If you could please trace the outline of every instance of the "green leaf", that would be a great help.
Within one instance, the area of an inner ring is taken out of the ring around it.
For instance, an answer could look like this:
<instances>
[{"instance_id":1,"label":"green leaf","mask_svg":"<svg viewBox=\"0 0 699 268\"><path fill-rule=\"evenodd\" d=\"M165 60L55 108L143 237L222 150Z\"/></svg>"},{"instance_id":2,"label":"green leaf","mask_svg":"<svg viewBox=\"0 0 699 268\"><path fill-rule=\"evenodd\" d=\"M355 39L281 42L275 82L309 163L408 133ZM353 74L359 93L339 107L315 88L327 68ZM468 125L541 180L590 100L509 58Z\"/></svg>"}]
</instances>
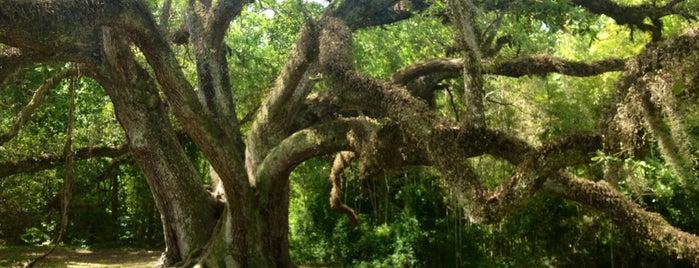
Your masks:
<instances>
[{"instance_id":1,"label":"green leaf","mask_svg":"<svg viewBox=\"0 0 699 268\"><path fill-rule=\"evenodd\" d=\"M674 85L673 87L673 91L675 95L678 95L682 94L684 85L683 84L681 81L677 81Z\"/></svg>"}]
</instances>

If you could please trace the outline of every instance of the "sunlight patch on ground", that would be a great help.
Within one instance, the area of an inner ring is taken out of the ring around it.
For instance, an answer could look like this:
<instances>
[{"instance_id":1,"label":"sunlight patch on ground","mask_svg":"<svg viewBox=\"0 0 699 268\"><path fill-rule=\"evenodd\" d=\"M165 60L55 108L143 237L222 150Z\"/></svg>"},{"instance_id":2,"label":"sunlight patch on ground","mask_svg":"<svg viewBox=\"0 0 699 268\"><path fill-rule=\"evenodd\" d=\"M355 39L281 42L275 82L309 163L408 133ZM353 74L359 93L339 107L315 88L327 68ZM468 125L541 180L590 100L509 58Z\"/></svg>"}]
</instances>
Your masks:
<instances>
[{"instance_id":1,"label":"sunlight patch on ground","mask_svg":"<svg viewBox=\"0 0 699 268\"><path fill-rule=\"evenodd\" d=\"M58 248L55 252L37 264L35 267L62 267L72 268L95 267L99 268L108 267L133 267L138 268L153 267L162 253L158 251L136 250L104 249L89 250L87 249L74 249ZM46 248L17 247L9 248L4 248L0 247L0 267L18 267L17 265L21 263L25 263L46 251Z\"/></svg>"}]
</instances>

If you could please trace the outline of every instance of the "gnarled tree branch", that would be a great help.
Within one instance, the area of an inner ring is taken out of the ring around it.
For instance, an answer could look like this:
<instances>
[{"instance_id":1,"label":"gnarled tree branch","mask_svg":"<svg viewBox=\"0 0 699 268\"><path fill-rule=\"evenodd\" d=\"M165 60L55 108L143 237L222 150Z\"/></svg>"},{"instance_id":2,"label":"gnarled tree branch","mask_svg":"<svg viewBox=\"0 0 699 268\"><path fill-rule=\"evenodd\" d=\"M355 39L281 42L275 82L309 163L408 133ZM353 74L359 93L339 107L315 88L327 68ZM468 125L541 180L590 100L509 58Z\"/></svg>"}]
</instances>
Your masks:
<instances>
[{"instance_id":1,"label":"gnarled tree branch","mask_svg":"<svg viewBox=\"0 0 699 268\"><path fill-rule=\"evenodd\" d=\"M696 266L699 265L699 239L696 235L685 232L671 225L657 213L649 212L630 200L604 181L595 182L576 178L569 174L559 173L549 177L542 189L546 192L590 206L604 213L617 224L632 233L647 240L667 253L676 256L681 259L687 259Z\"/></svg>"},{"instance_id":2,"label":"gnarled tree branch","mask_svg":"<svg viewBox=\"0 0 699 268\"><path fill-rule=\"evenodd\" d=\"M330 208L339 213L346 215L352 225L355 225L359 223L359 218L351 207L345 204L341 201L342 181L342 172L348 167L351 160L355 157L355 153L350 151L344 151L336 154L336 156L332 166L329 178L332 186L330 194Z\"/></svg>"},{"instance_id":3,"label":"gnarled tree branch","mask_svg":"<svg viewBox=\"0 0 699 268\"><path fill-rule=\"evenodd\" d=\"M207 20L208 24L204 27L210 32L209 37L212 44L221 44L229 27L230 22L240 14L244 5L250 1L246 0L222 0L216 2L215 6L211 9L209 17L211 17Z\"/></svg>"},{"instance_id":4,"label":"gnarled tree branch","mask_svg":"<svg viewBox=\"0 0 699 268\"><path fill-rule=\"evenodd\" d=\"M519 164L517 169L512 177L501 184L484 203L481 213L482 218L487 222L496 222L517 208L521 208L527 204L529 199L538 191L549 176L563 168L589 162L595 151L602 148L602 136L594 135L576 135L548 143L534 153L527 156L523 162Z\"/></svg>"}]
</instances>

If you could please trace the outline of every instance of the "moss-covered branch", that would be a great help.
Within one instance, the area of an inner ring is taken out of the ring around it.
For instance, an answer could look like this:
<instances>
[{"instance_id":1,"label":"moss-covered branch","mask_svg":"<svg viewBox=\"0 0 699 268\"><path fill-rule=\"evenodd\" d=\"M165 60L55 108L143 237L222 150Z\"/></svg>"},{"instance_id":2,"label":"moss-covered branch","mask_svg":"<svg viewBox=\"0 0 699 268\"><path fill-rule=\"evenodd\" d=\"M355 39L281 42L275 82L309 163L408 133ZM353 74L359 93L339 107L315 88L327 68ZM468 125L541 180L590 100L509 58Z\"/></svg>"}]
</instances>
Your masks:
<instances>
[{"instance_id":1,"label":"moss-covered branch","mask_svg":"<svg viewBox=\"0 0 699 268\"><path fill-rule=\"evenodd\" d=\"M651 244L663 250L668 254L676 256L681 259L687 259L695 266L699 265L699 239L696 235L685 232L671 225L658 214L646 211L640 206L630 200L604 181L595 182L577 178L565 173L558 173L547 180L543 187L544 191L594 208L604 213L617 224L632 233L651 242Z\"/></svg>"},{"instance_id":2,"label":"moss-covered branch","mask_svg":"<svg viewBox=\"0 0 699 268\"><path fill-rule=\"evenodd\" d=\"M329 178L332 186L330 194L330 208L339 213L346 215L351 224L355 225L359 223L359 218L351 207L343 203L341 199L342 191L342 173L349 165L351 160L355 158L355 153L351 151L344 151L336 154L331 170Z\"/></svg>"},{"instance_id":3,"label":"moss-covered branch","mask_svg":"<svg viewBox=\"0 0 699 268\"><path fill-rule=\"evenodd\" d=\"M558 73L571 76L584 77L599 75L608 72L624 70L626 59L608 59L590 62L588 63L576 61L572 61L560 58L543 55L536 55L512 60L489 66L486 72L489 74L512 77L520 77L528 75L545 75L551 73Z\"/></svg>"},{"instance_id":4,"label":"moss-covered branch","mask_svg":"<svg viewBox=\"0 0 699 268\"><path fill-rule=\"evenodd\" d=\"M528 154L523 162L519 164L517 170L508 180L504 180L496 190L483 202L482 217L486 222L496 222L517 209L526 206L529 200L542 186L548 177L563 168L590 162L593 154L602 147L602 140L600 135L589 134L591 135L575 135L551 142L546 144L532 154Z\"/></svg>"}]
</instances>

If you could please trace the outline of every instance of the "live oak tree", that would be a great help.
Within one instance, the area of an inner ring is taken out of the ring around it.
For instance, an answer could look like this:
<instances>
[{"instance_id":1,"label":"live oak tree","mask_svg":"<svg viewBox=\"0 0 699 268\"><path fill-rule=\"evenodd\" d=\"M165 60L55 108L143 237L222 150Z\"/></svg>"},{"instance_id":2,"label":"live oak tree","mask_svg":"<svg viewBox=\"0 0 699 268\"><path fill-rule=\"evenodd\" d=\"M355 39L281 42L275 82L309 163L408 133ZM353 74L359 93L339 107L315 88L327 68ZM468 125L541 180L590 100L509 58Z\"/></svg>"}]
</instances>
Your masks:
<instances>
[{"instance_id":1,"label":"live oak tree","mask_svg":"<svg viewBox=\"0 0 699 268\"><path fill-rule=\"evenodd\" d=\"M162 219L166 246L162 266L261 267L293 267L289 252L289 174L298 164L317 156L336 154L329 176L332 182L330 208L346 215L352 223L360 220L351 207L340 202L342 171L356 161L365 177L416 165L432 166L457 194L457 201L471 222L493 223L526 206L533 195L544 192L599 209L617 224L665 252L699 265L699 237L674 227L656 213L648 212L621 193L615 183L627 176L619 159L605 171L604 180L577 177L570 168L589 165L598 151L622 159L640 156L655 142L678 178L695 185L697 162L689 126L683 120L694 107L699 81L699 30L689 27L683 34L667 38L663 22L669 18L694 21L699 4L695 1L656 1L630 6L606 0L561 2L543 4L536 1L439 1L355 0L333 1L315 18L298 2L305 24L298 33L289 56L245 132L234 99L236 78L230 75L228 54L235 45L224 42L229 26L251 2L227 0L190 0L182 4L186 16L181 25L169 25L173 1L159 3L158 19L144 1L80 0L72 1L52 0L40 1L4 0L0 12L0 81L7 81L22 69L68 61L77 67L47 80L0 138L0 145L16 137L41 102L46 91L77 72L96 81L106 91L129 141L123 147L81 148L70 154L41 156L0 163L0 177L59 166L66 155L76 160L92 157L115 157L129 152L146 177ZM494 76L518 77L553 73L585 77L616 71L625 72L596 132L576 133L537 144L489 125L485 84ZM499 55L504 46L516 46L517 39L498 30L506 17L550 18L546 27L563 27L573 13L588 16L606 15L638 36L650 35L649 44L635 57L579 62L547 55ZM442 6L426 16L437 16L452 27L455 41L446 58L427 59L402 67L386 80L373 77L355 68L352 52L353 31L390 24L416 16L434 6ZM516 170L496 187L486 187L467 159L489 155L513 164ZM444 89L442 80L459 79L463 116L455 120L436 112L435 91ZM193 141L211 166L214 188L208 192L181 144L181 138ZM196 79L188 80L173 48L179 45L190 46L196 66Z\"/></svg>"}]
</instances>

